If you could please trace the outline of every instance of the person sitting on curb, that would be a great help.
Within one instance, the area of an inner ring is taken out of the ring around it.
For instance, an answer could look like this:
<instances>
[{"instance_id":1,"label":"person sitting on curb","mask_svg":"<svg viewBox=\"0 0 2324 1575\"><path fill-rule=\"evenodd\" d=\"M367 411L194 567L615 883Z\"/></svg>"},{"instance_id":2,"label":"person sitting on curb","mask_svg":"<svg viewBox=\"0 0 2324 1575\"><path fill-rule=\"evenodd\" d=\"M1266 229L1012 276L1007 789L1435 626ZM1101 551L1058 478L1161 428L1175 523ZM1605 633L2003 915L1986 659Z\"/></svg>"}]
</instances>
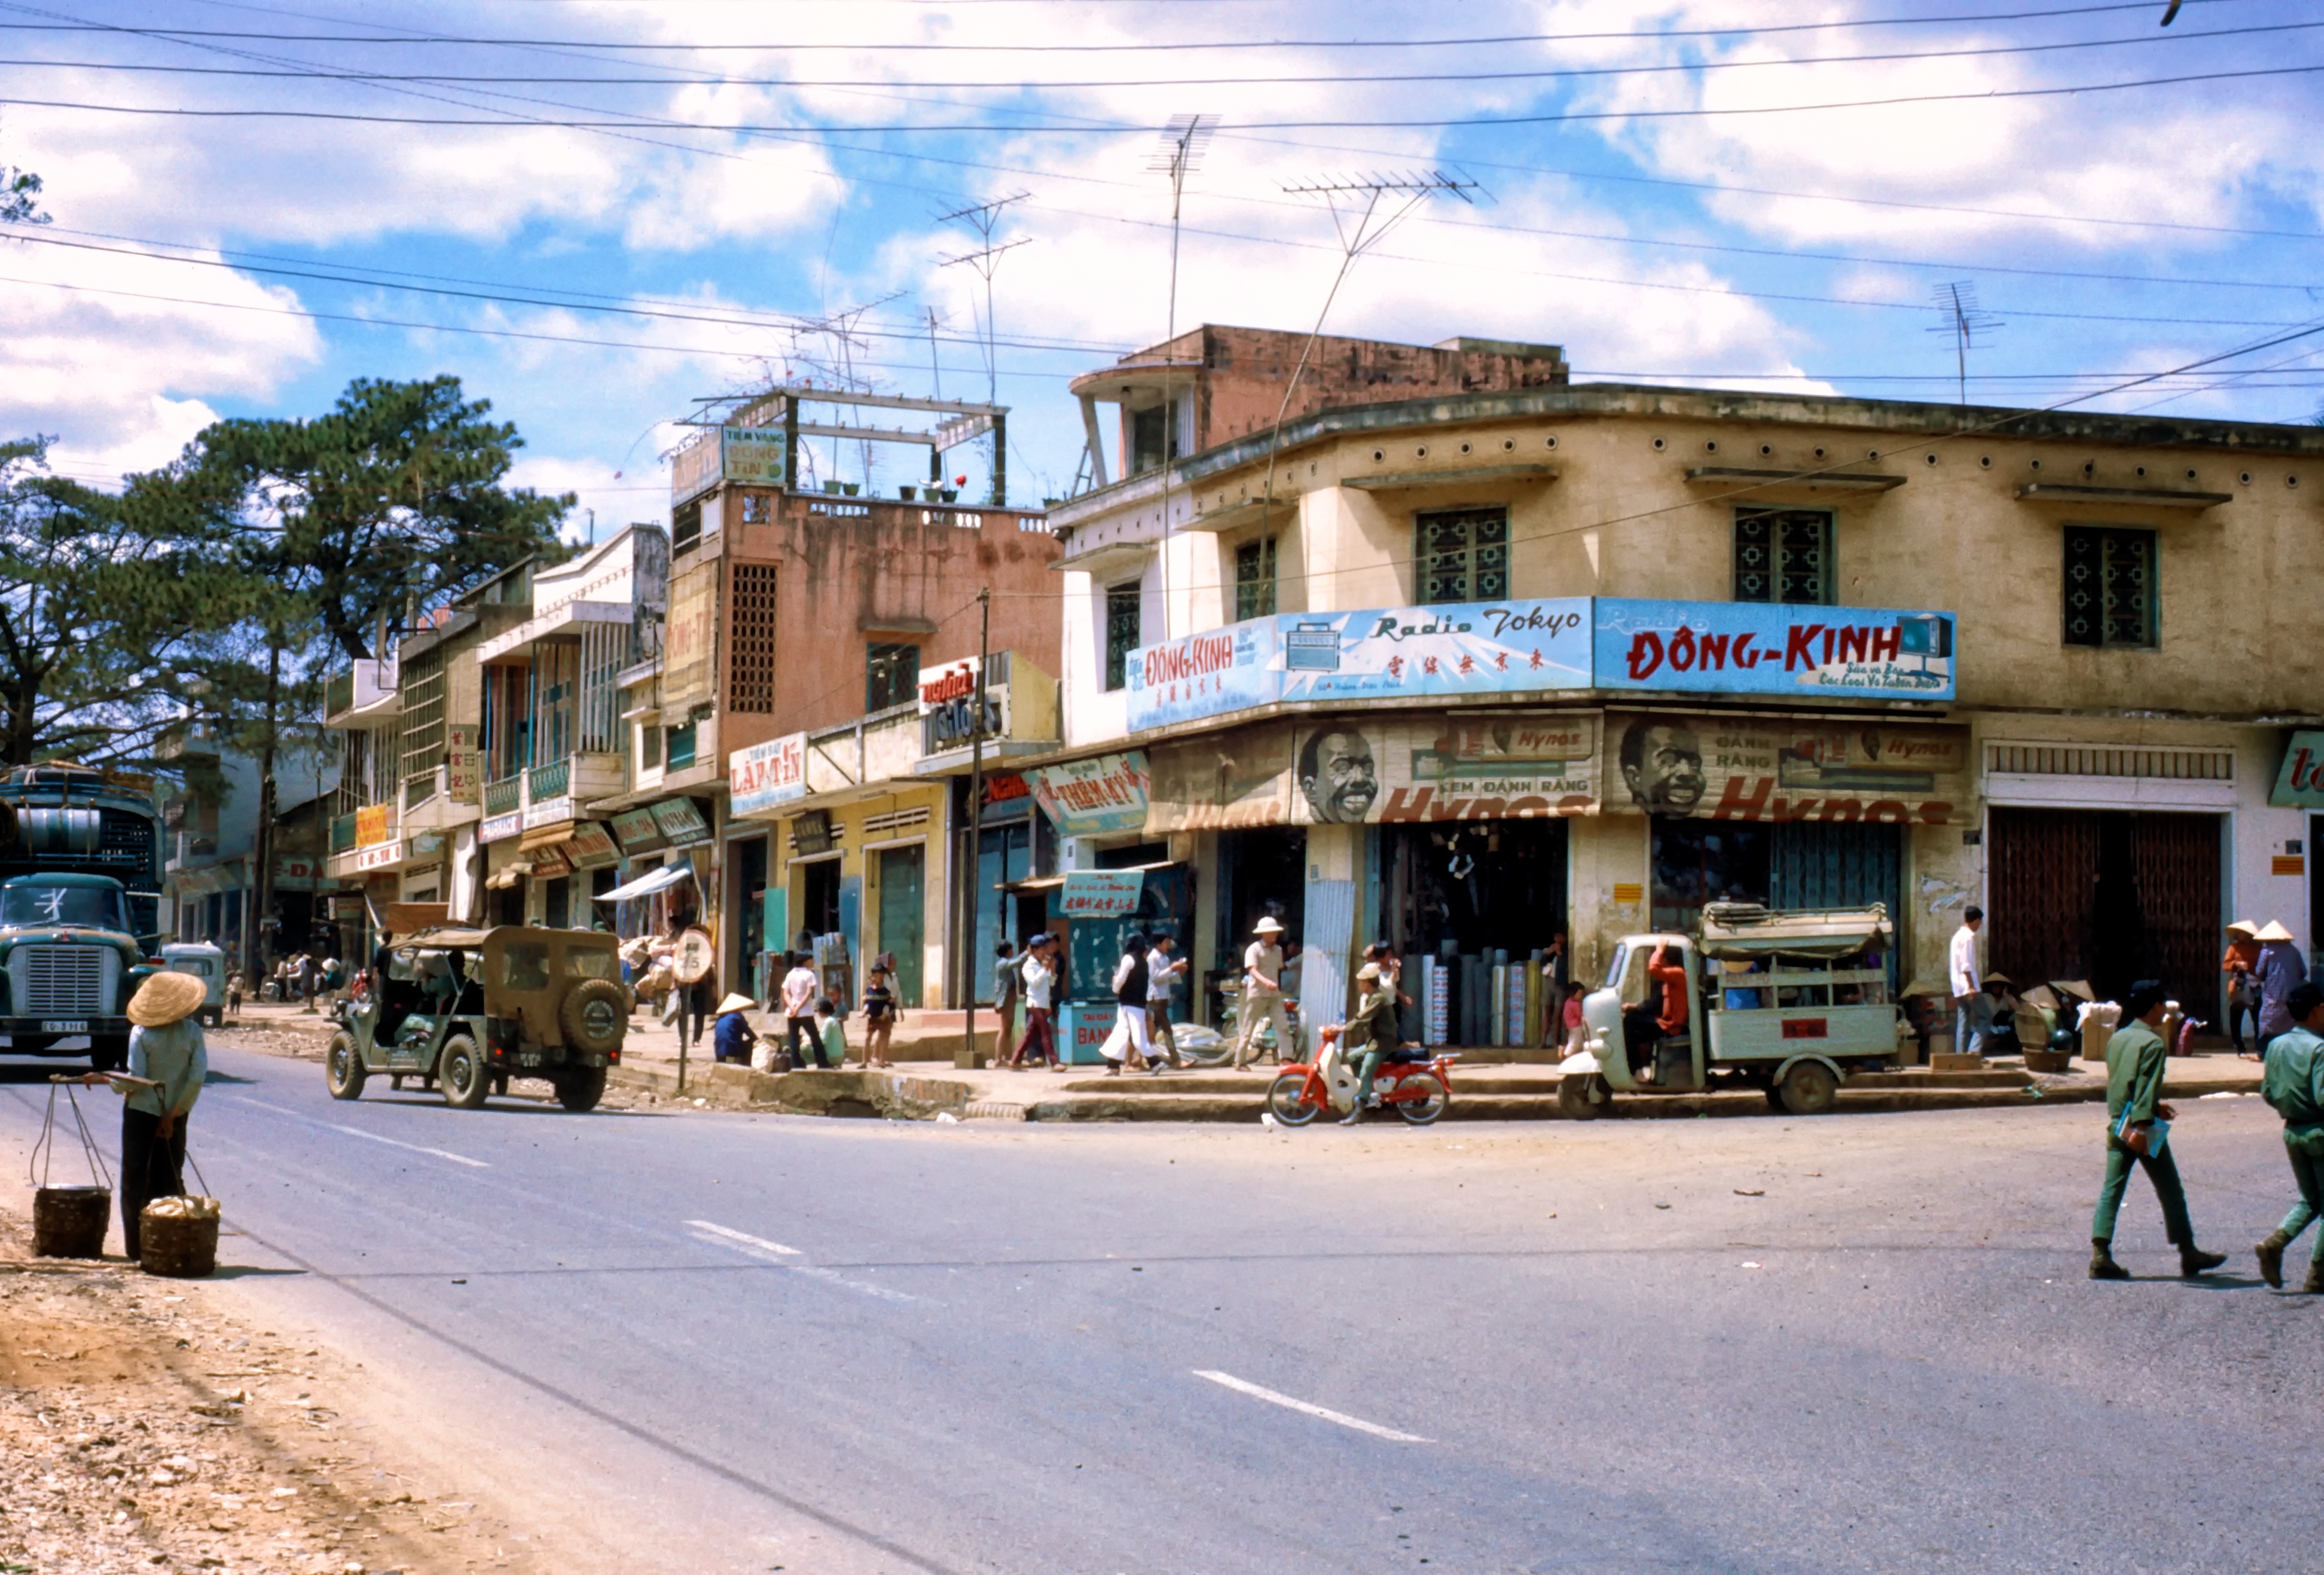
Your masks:
<instances>
[{"instance_id":1,"label":"person sitting on curb","mask_svg":"<svg viewBox=\"0 0 2324 1575\"><path fill-rule=\"evenodd\" d=\"M814 1036L820 1052L819 1068L838 1069L844 1067L848 1050L843 1020L835 999L827 994L818 998L814 1004Z\"/></svg>"},{"instance_id":2,"label":"person sitting on curb","mask_svg":"<svg viewBox=\"0 0 2324 1575\"><path fill-rule=\"evenodd\" d=\"M761 1043L760 1037L749 1025L744 1014L755 1007L756 1002L738 992L731 992L717 1005L713 1036L715 1060L720 1064L757 1064L752 1050Z\"/></svg>"},{"instance_id":3,"label":"person sitting on curb","mask_svg":"<svg viewBox=\"0 0 2324 1575\"><path fill-rule=\"evenodd\" d=\"M2324 989L2311 980L2289 990L2285 1005L2292 1026L2271 1041L2265 1055L2262 1096L2283 1120L2282 1137L2299 1196L2277 1230L2254 1248L2262 1276L2272 1288L2282 1288L2283 1253L2324 1211ZM2324 1246L2313 1251L2302 1292L2310 1294L2324 1294Z\"/></svg>"},{"instance_id":4,"label":"person sitting on curb","mask_svg":"<svg viewBox=\"0 0 2324 1575\"><path fill-rule=\"evenodd\" d=\"M2166 1065L2166 1047L2158 1031L2165 1010L2165 990L2159 981L2135 981L2122 1003L2126 1020L2110 1039L2107 1051L2108 1079L2106 1173L2092 1223L2089 1278L2102 1280L2126 1280L2131 1276L2111 1257L2111 1242L2134 1160L2144 1168L2157 1194L2164 1217L2167 1239L2179 1248L2182 1277L2193 1278L2225 1263L2225 1255L2202 1251L2196 1245L2182 1184L2168 1141L2168 1124L2175 1119L2175 1110L2160 1100Z\"/></svg>"}]
</instances>

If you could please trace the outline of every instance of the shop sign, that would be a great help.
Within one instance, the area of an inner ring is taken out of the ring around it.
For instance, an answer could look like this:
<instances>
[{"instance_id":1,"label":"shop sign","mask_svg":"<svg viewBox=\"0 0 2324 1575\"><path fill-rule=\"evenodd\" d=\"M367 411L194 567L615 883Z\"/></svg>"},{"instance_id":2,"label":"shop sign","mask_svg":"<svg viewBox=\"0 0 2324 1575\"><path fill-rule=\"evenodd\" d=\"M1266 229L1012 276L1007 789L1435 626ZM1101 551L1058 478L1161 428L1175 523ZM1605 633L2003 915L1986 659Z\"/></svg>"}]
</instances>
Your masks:
<instances>
[{"instance_id":1,"label":"shop sign","mask_svg":"<svg viewBox=\"0 0 2324 1575\"><path fill-rule=\"evenodd\" d=\"M2297 731L2292 733L2269 802L2272 806L2324 809L2324 731Z\"/></svg>"},{"instance_id":2,"label":"shop sign","mask_svg":"<svg viewBox=\"0 0 2324 1575\"><path fill-rule=\"evenodd\" d=\"M663 642L663 671L660 708L664 717L678 718L688 714L696 705L713 700L711 657L721 560L714 558L691 565L673 577Z\"/></svg>"},{"instance_id":3,"label":"shop sign","mask_svg":"<svg viewBox=\"0 0 2324 1575\"><path fill-rule=\"evenodd\" d=\"M447 795L455 803L472 804L479 801L481 780L478 729L475 724L450 724L447 730Z\"/></svg>"},{"instance_id":4,"label":"shop sign","mask_svg":"<svg viewBox=\"0 0 2324 1575\"><path fill-rule=\"evenodd\" d=\"M1761 603L1641 601L1600 598L1596 602L1595 668L1598 687L1812 697L1950 700L1955 695L1954 619L1942 612Z\"/></svg>"},{"instance_id":5,"label":"shop sign","mask_svg":"<svg viewBox=\"0 0 2324 1575\"><path fill-rule=\"evenodd\" d=\"M979 659L967 658L936 668L918 668L917 689L918 712L923 715L968 699L974 693L981 665Z\"/></svg>"},{"instance_id":6,"label":"shop sign","mask_svg":"<svg viewBox=\"0 0 2324 1575\"><path fill-rule=\"evenodd\" d=\"M1126 664L1128 723L1135 731L1268 705L1280 698L1283 675L1275 618L1250 620L1132 650Z\"/></svg>"},{"instance_id":7,"label":"shop sign","mask_svg":"<svg viewBox=\"0 0 2324 1575\"><path fill-rule=\"evenodd\" d=\"M1287 824L1293 819L1291 789L1294 734L1289 723L1276 723L1224 731L1152 749L1151 805L1145 829L1150 834L1179 831L1250 828Z\"/></svg>"},{"instance_id":8,"label":"shop sign","mask_svg":"<svg viewBox=\"0 0 2324 1575\"><path fill-rule=\"evenodd\" d=\"M387 843L392 836L392 806L383 803L358 807L356 814L356 843L359 848Z\"/></svg>"},{"instance_id":9,"label":"shop sign","mask_svg":"<svg viewBox=\"0 0 2324 1575\"><path fill-rule=\"evenodd\" d=\"M1143 831L1148 813L1149 778L1146 756L1140 750L1045 768L1028 774L1038 805L1064 835L1076 836Z\"/></svg>"},{"instance_id":10,"label":"shop sign","mask_svg":"<svg viewBox=\"0 0 2324 1575\"><path fill-rule=\"evenodd\" d=\"M657 802L650 806L651 817L672 847L682 847L710 841L711 833L691 799L675 798Z\"/></svg>"},{"instance_id":11,"label":"shop sign","mask_svg":"<svg viewBox=\"0 0 2324 1575\"><path fill-rule=\"evenodd\" d=\"M528 803L520 814L523 830L530 831L573 819L575 815L575 802L570 794Z\"/></svg>"},{"instance_id":12,"label":"shop sign","mask_svg":"<svg viewBox=\"0 0 2324 1575\"><path fill-rule=\"evenodd\" d=\"M995 824L1016 822L1029 817L1033 803L1032 788L1023 774L1011 771L990 771L983 777L979 821L981 824Z\"/></svg>"},{"instance_id":13,"label":"shop sign","mask_svg":"<svg viewBox=\"0 0 2324 1575\"><path fill-rule=\"evenodd\" d=\"M733 752L730 756L730 810L735 815L752 814L781 802L806 796L806 772L807 734L801 732Z\"/></svg>"},{"instance_id":14,"label":"shop sign","mask_svg":"<svg viewBox=\"0 0 2324 1575\"><path fill-rule=\"evenodd\" d=\"M1605 721L1606 806L1608 810L1707 819L1945 824L1974 824L1969 732L1959 726L1886 726L1874 721L1849 723L1750 717L1609 713Z\"/></svg>"},{"instance_id":15,"label":"shop sign","mask_svg":"<svg viewBox=\"0 0 2324 1575\"><path fill-rule=\"evenodd\" d=\"M604 824L596 821L584 821L576 824L563 848L575 868L586 870L610 866L620 861L621 852Z\"/></svg>"},{"instance_id":16,"label":"shop sign","mask_svg":"<svg viewBox=\"0 0 2324 1575\"><path fill-rule=\"evenodd\" d=\"M1297 818L1310 824L1375 824L1546 818L1590 814L1598 806L1598 726L1595 717L1545 714L1480 714L1474 716L1447 715L1430 721L1343 721L1303 732L1293 769Z\"/></svg>"},{"instance_id":17,"label":"shop sign","mask_svg":"<svg viewBox=\"0 0 2324 1575\"><path fill-rule=\"evenodd\" d=\"M1282 699L1311 701L1364 695L1453 695L1585 688L1591 686L1591 601L1587 598L1560 598L1278 616L1284 668Z\"/></svg>"},{"instance_id":18,"label":"shop sign","mask_svg":"<svg viewBox=\"0 0 2324 1575\"><path fill-rule=\"evenodd\" d=\"M405 848L401 840L359 848L355 855L355 868L359 870L395 868L403 861Z\"/></svg>"},{"instance_id":19,"label":"shop sign","mask_svg":"<svg viewBox=\"0 0 2324 1575\"><path fill-rule=\"evenodd\" d=\"M321 889L324 883L323 859L313 855L300 854L279 854L275 856L272 885L275 889L290 891L314 891Z\"/></svg>"},{"instance_id":20,"label":"shop sign","mask_svg":"<svg viewBox=\"0 0 2324 1575\"><path fill-rule=\"evenodd\" d=\"M562 877L570 873L573 867L567 856L565 844L558 843L532 850L525 855L530 865L530 874L534 880L544 880Z\"/></svg>"},{"instance_id":21,"label":"shop sign","mask_svg":"<svg viewBox=\"0 0 2324 1575\"><path fill-rule=\"evenodd\" d=\"M753 427L728 426L706 431L672 456L672 502L680 503L724 481L766 486L781 486L786 477L786 431L782 426Z\"/></svg>"},{"instance_id":22,"label":"shop sign","mask_svg":"<svg viewBox=\"0 0 2324 1575\"><path fill-rule=\"evenodd\" d=\"M797 852L803 855L818 855L830 852L833 843L832 826L828 810L815 810L799 815L793 822L793 840Z\"/></svg>"},{"instance_id":23,"label":"shop sign","mask_svg":"<svg viewBox=\"0 0 2324 1575\"><path fill-rule=\"evenodd\" d=\"M1127 916L1136 912L1144 891L1144 872L1139 870L1075 870L1065 873L1057 913L1069 919L1110 918Z\"/></svg>"},{"instance_id":24,"label":"shop sign","mask_svg":"<svg viewBox=\"0 0 2324 1575\"><path fill-rule=\"evenodd\" d=\"M612 829L626 852L632 855L659 849L666 845L667 841L649 807L640 806L616 813L612 819Z\"/></svg>"},{"instance_id":25,"label":"shop sign","mask_svg":"<svg viewBox=\"0 0 2324 1575\"><path fill-rule=\"evenodd\" d=\"M481 822L478 834L480 843L489 843L518 835L525 829L523 813L520 810L484 819Z\"/></svg>"}]
</instances>

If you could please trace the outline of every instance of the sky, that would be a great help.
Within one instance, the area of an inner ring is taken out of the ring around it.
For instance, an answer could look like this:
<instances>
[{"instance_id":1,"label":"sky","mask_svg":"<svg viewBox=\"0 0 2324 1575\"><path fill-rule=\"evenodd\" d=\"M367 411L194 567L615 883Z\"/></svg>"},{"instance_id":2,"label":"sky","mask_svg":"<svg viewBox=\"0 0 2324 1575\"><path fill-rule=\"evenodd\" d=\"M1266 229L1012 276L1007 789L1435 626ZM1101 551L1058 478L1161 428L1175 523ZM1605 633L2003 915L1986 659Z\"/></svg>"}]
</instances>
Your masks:
<instances>
[{"instance_id":1,"label":"sky","mask_svg":"<svg viewBox=\"0 0 2324 1575\"><path fill-rule=\"evenodd\" d=\"M37 172L48 226L0 230L0 436L50 435L55 469L97 484L165 462L220 416L320 414L355 378L456 374L524 438L516 482L579 495L570 533L668 518L669 453L698 401L793 379L1008 406L1011 502L1070 495L1084 456L1070 378L1202 321L1294 329L1326 332L1425 344L1460 335L1562 345L1579 381L1637 382L2304 423L2324 400L2324 13L2295 0L2188 0L2165 29L2165 1L1985 0L1540 0L1540 4L1240 3L1237 0L376 0L263 5L214 0L0 2L0 164ZM816 471L882 491L927 479L924 449L815 444ZM1378 210L1403 216L1338 276L1359 194L1316 192L1382 180L1441 184ZM1167 127L1194 115L1206 132L1181 196L1174 301ZM946 464L981 497L990 456L969 447ZM991 316L973 254L991 244Z\"/></svg>"}]
</instances>

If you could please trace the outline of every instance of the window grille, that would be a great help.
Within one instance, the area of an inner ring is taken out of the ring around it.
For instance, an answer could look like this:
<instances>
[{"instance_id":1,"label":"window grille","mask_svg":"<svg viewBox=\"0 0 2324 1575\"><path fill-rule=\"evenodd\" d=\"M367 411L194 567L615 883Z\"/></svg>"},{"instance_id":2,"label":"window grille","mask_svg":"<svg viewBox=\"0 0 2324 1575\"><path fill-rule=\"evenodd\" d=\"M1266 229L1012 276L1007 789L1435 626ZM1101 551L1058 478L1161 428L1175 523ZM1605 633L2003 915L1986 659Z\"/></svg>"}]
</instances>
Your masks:
<instances>
[{"instance_id":1,"label":"window grille","mask_svg":"<svg viewBox=\"0 0 2324 1575\"><path fill-rule=\"evenodd\" d=\"M2063 640L2066 645L2103 648L2153 648L2158 643L2157 612L2156 534L2152 530L2069 525L2064 531L2063 594Z\"/></svg>"},{"instance_id":2,"label":"window grille","mask_svg":"<svg viewBox=\"0 0 2324 1575\"><path fill-rule=\"evenodd\" d=\"M733 565L729 623L729 705L736 713L766 714L775 711L777 604L776 601L777 565L737 562Z\"/></svg>"},{"instance_id":3,"label":"window grille","mask_svg":"<svg viewBox=\"0 0 2324 1575\"><path fill-rule=\"evenodd\" d=\"M1830 605L1837 601L1832 516L1829 511L1738 507L1735 517L1733 537L1733 599L1741 602Z\"/></svg>"},{"instance_id":4,"label":"window grille","mask_svg":"<svg viewBox=\"0 0 2324 1575\"><path fill-rule=\"evenodd\" d=\"M1240 621L1272 615L1277 610L1277 539L1269 537L1238 546L1235 554L1235 621Z\"/></svg>"},{"instance_id":5,"label":"window grille","mask_svg":"<svg viewBox=\"0 0 2324 1575\"><path fill-rule=\"evenodd\" d=\"M915 643L872 642L867 647L867 682L865 707L868 714L916 700L920 656L919 647Z\"/></svg>"},{"instance_id":6,"label":"window grille","mask_svg":"<svg viewBox=\"0 0 2324 1575\"><path fill-rule=\"evenodd\" d=\"M1497 600L1508 594L1508 511L1501 507L1421 513L1415 520L1418 601L1424 604Z\"/></svg>"},{"instance_id":7,"label":"window grille","mask_svg":"<svg viewBox=\"0 0 2324 1575\"><path fill-rule=\"evenodd\" d=\"M1141 598L1139 586L1135 582L1109 588L1106 594L1105 644L1105 691L1120 690L1125 685L1129 655L1143 642L1141 636Z\"/></svg>"}]
</instances>

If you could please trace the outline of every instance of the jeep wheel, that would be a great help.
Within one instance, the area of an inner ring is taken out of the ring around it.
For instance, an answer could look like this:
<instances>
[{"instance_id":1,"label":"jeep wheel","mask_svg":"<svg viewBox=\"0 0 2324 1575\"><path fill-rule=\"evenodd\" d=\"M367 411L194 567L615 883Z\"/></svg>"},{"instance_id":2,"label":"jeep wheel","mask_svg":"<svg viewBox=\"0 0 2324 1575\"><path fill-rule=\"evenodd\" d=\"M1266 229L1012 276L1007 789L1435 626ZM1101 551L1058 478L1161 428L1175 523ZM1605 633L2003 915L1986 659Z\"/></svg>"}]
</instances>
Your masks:
<instances>
[{"instance_id":1,"label":"jeep wheel","mask_svg":"<svg viewBox=\"0 0 2324 1575\"><path fill-rule=\"evenodd\" d=\"M446 1102L455 1109L474 1110L484 1106L491 1087L491 1076L476 1042L466 1033L456 1033L447 1040L440 1054L437 1075Z\"/></svg>"},{"instance_id":2,"label":"jeep wheel","mask_svg":"<svg viewBox=\"0 0 2324 1575\"><path fill-rule=\"evenodd\" d=\"M571 1069L559 1073L555 1085L558 1101L565 1110L577 1113L586 1113L595 1109L601 1101L606 1083L606 1069L602 1067Z\"/></svg>"},{"instance_id":3,"label":"jeep wheel","mask_svg":"<svg viewBox=\"0 0 2324 1575\"><path fill-rule=\"evenodd\" d=\"M590 1057L611 1056L621 1049L627 1023L626 1003L622 985L608 980L583 980L567 991L558 1007L558 1021L566 1049Z\"/></svg>"},{"instance_id":4,"label":"jeep wheel","mask_svg":"<svg viewBox=\"0 0 2324 1575\"><path fill-rule=\"evenodd\" d=\"M367 1072L353 1036L342 1030L333 1035L327 1051L327 1083L333 1099L353 1101L360 1098L366 1082Z\"/></svg>"}]
</instances>

